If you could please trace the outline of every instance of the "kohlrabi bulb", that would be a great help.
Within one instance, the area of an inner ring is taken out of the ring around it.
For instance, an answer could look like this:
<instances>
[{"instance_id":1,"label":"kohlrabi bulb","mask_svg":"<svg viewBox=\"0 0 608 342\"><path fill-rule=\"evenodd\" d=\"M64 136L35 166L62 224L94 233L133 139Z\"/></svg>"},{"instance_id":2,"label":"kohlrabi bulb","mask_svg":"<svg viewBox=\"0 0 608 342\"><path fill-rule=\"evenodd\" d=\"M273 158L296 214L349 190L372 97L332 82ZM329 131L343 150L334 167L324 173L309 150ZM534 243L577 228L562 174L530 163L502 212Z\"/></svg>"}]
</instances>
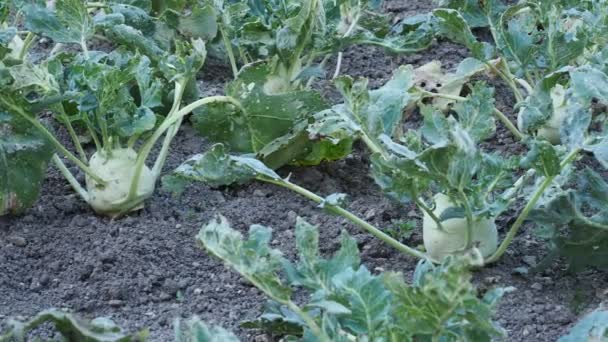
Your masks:
<instances>
[{"instance_id":1,"label":"kohlrabi bulb","mask_svg":"<svg viewBox=\"0 0 608 342\"><path fill-rule=\"evenodd\" d=\"M444 231L440 230L436 222L424 211L423 224L423 239L427 254L434 262L442 262L444 258L463 250L466 244L467 224L466 218L453 218L442 222ZM490 256L496 251L498 243L498 233L493 219L485 218L480 219L474 218L473 225L473 234L472 239L474 247L478 248L484 258ZM434 196L436 207L433 212L438 218L447 209L454 206L447 196L441 193Z\"/></svg>"},{"instance_id":2,"label":"kohlrabi bulb","mask_svg":"<svg viewBox=\"0 0 608 342\"><path fill-rule=\"evenodd\" d=\"M106 186L100 186L95 180L88 176L86 178L86 184L89 195L90 204L96 213L113 216L124 211L124 207L121 208L121 201L126 200L130 190L136 166L137 154L133 149L128 148L112 150L109 156L103 151L96 152L89 160L89 166L99 177L107 182ZM137 191L137 195L142 197L142 201L153 193L155 185L155 178L151 170L146 166L144 166L141 173ZM140 205L133 208L133 210L141 208L141 202Z\"/></svg>"},{"instance_id":3,"label":"kohlrabi bulb","mask_svg":"<svg viewBox=\"0 0 608 342\"><path fill-rule=\"evenodd\" d=\"M541 127L539 129L537 134L553 144L561 144L560 130L562 125L567 116L567 107L565 98L566 96L564 87L558 84L552 89L550 94L551 96L553 107L553 113L549 120Z\"/></svg>"}]
</instances>

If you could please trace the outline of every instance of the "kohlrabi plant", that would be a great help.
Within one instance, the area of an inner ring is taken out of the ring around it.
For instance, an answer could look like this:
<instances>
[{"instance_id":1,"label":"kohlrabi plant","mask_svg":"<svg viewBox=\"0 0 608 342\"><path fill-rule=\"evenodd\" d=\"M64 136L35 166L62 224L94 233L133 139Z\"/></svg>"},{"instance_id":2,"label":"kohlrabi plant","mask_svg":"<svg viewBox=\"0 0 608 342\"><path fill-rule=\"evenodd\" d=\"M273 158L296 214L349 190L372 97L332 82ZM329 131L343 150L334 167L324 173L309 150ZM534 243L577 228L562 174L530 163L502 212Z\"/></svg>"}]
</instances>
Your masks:
<instances>
[{"instance_id":1,"label":"kohlrabi plant","mask_svg":"<svg viewBox=\"0 0 608 342\"><path fill-rule=\"evenodd\" d=\"M18 209L31 202L40 184L50 143L58 154L52 157L53 162L80 196L98 213L114 217L142 207L145 200L151 196L168 154L171 142L178 130L184 117L197 107L210 103L226 101L239 104L229 97L219 96L198 99L186 106L182 104L193 94L186 92L204 63L206 55L205 44L200 40L172 42L172 49L152 59L138 52L133 53L122 47L109 52L89 51L87 44L95 27L85 4L79 1L64 0L57 1L55 10L29 5L22 8L27 23L31 26L43 19L55 24L43 34L64 44L78 44L82 52L59 52L42 61L19 60L15 63L5 57L0 67L3 77L0 96L3 126L3 159L9 173L8 182L2 189L3 213ZM52 112L56 121L66 129L76 153L72 153L41 120L39 113L43 110ZM66 158L86 174L86 186L81 185L60 156ZM162 138L162 145L152 165L147 165L152 150ZM94 152L89 154L83 145L83 140L90 140L94 146ZM18 189L11 189L21 184L25 187Z\"/></svg>"},{"instance_id":2,"label":"kohlrabi plant","mask_svg":"<svg viewBox=\"0 0 608 342\"><path fill-rule=\"evenodd\" d=\"M266 306L266 312L256 320L244 323L243 327L261 329L277 337L298 341L338 341L359 340L412 341L416 340L459 341L465 340L488 341L504 335L504 331L491 320L493 307L507 289L500 288L489 291L480 299L470 281L471 276L467 269L471 261L448 258L443 265L435 267L429 262L421 261L416 269L412 284L406 283L400 274L388 272L377 275L371 273L365 266L361 265L357 242L344 231L341 238L341 247L330 257L326 259L319 254L319 230L302 219L297 220L295 232L298 260L292 261L283 257L281 252L270 247L271 229L258 225L251 225L247 239L232 228L225 218L217 217L202 229L197 237L200 244L211 254L219 258L259 289L270 301ZM297 288L311 295L303 302L294 300L294 292Z\"/></svg>"}]
</instances>

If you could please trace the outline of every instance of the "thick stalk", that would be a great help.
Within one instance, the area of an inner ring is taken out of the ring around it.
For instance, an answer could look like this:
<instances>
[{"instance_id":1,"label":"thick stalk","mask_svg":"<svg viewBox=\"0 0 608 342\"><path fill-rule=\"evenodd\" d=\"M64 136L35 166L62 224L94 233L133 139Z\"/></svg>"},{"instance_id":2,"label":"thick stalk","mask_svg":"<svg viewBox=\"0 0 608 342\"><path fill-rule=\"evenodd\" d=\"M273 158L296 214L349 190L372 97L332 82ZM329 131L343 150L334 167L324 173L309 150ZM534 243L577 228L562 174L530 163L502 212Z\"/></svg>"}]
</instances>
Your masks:
<instances>
[{"instance_id":1,"label":"thick stalk","mask_svg":"<svg viewBox=\"0 0 608 342\"><path fill-rule=\"evenodd\" d=\"M557 175L554 176L546 177L529 201L520 214L510 229L505 238L495 253L484 262L487 264L496 262L505 252L523 224L535 207L538 201L557 176ZM572 162L578 155L581 149L575 149L569 153L560 165L561 169L562 169Z\"/></svg>"},{"instance_id":2,"label":"thick stalk","mask_svg":"<svg viewBox=\"0 0 608 342\"><path fill-rule=\"evenodd\" d=\"M19 54L18 58L20 61L24 61L26 55L34 41L35 37L36 37L34 33L30 32L29 31L24 41L24 44Z\"/></svg>"},{"instance_id":3,"label":"thick stalk","mask_svg":"<svg viewBox=\"0 0 608 342\"><path fill-rule=\"evenodd\" d=\"M358 13L355 18L350 25L345 33L343 34L343 38L348 38L354 31L357 26L359 21L361 17L362 16ZM336 79L340 74L343 56L343 52L339 52L337 58L336 68L334 73L332 79Z\"/></svg>"},{"instance_id":4,"label":"thick stalk","mask_svg":"<svg viewBox=\"0 0 608 342\"><path fill-rule=\"evenodd\" d=\"M82 161L86 163L87 161L87 156L73 127L68 116L65 113L61 105L58 106L62 108L58 108L60 113L60 116L65 123L67 129L74 145Z\"/></svg>"},{"instance_id":5,"label":"thick stalk","mask_svg":"<svg viewBox=\"0 0 608 342\"><path fill-rule=\"evenodd\" d=\"M426 204L421 198L415 197L414 199L414 203L422 210L427 213L432 220L437 224L437 227L440 231L445 232L445 230L442 223L440 219Z\"/></svg>"},{"instance_id":6,"label":"thick stalk","mask_svg":"<svg viewBox=\"0 0 608 342\"><path fill-rule=\"evenodd\" d=\"M166 135L162 145L161 150L154 164L153 169L153 173L155 180L159 177L167 157L170 145L173 139L177 133L181 125L182 120L181 119L173 125L168 131ZM185 90L185 86L180 81L175 83L174 97L174 101L171 109L167 117L172 116L179 108L183 94Z\"/></svg>"},{"instance_id":7,"label":"thick stalk","mask_svg":"<svg viewBox=\"0 0 608 342\"><path fill-rule=\"evenodd\" d=\"M223 28L223 23L220 23L219 28L223 43L224 43L229 59L234 79L236 79L239 71L237 66L236 61L232 47L232 43L229 40Z\"/></svg>"},{"instance_id":8,"label":"thick stalk","mask_svg":"<svg viewBox=\"0 0 608 342\"><path fill-rule=\"evenodd\" d=\"M86 202L89 203L90 199L90 195L81 185L65 165L61 159L55 153L52 158L53 162L72 187L75 192Z\"/></svg>"},{"instance_id":9,"label":"thick stalk","mask_svg":"<svg viewBox=\"0 0 608 342\"><path fill-rule=\"evenodd\" d=\"M134 178L131 184L128 201L134 196L136 196L139 183L139 179L146 161L152 149L156 143L163 135L163 134L177 122L197 108L211 103L220 102L226 102L234 105L243 110L241 104L233 98L229 96L213 96L201 99L194 102L181 109L171 116L166 118L163 122L155 131L151 137L145 143L138 154L135 167Z\"/></svg>"},{"instance_id":10,"label":"thick stalk","mask_svg":"<svg viewBox=\"0 0 608 342\"><path fill-rule=\"evenodd\" d=\"M403 253L408 254L421 259L427 259L427 256L423 253L417 250L407 246L394 239L377 228L348 211L338 206L328 205L326 209L335 214L343 217L365 230L369 233L396 249ZM259 180L284 187L297 193L319 204L323 204L325 200L321 197L304 188L285 180L276 180L268 178L258 178Z\"/></svg>"},{"instance_id":11,"label":"thick stalk","mask_svg":"<svg viewBox=\"0 0 608 342\"><path fill-rule=\"evenodd\" d=\"M472 209L470 205L468 197L461 188L459 189L459 193L463 202L464 208L465 209L467 226L466 233L466 240L465 238L466 243L464 249L466 251L470 250L472 246L473 236L473 220Z\"/></svg>"},{"instance_id":12,"label":"thick stalk","mask_svg":"<svg viewBox=\"0 0 608 342\"><path fill-rule=\"evenodd\" d=\"M75 156L61 144L53 134L47 130L45 126L40 123L36 118L33 118L28 115L20 108L4 101L2 102L15 113L19 115L25 119L29 122L36 128L54 145L56 149L64 155L92 178L98 183L102 185L106 185L106 182L98 176L85 164L77 157Z\"/></svg>"},{"instance_id":13,"label":"thick stalk","mask_svg":"<svg viewBox=\"0 0 608 342\"><path fill-rule=\"evenodd\" d=\"M388 159L388 155L386 151L383 149L374 141L364 132L363 133L362 131L361 138L366 145L372 152L373 153L377 153L381 155L384 159Z\"/></svg>"}]
</instances>

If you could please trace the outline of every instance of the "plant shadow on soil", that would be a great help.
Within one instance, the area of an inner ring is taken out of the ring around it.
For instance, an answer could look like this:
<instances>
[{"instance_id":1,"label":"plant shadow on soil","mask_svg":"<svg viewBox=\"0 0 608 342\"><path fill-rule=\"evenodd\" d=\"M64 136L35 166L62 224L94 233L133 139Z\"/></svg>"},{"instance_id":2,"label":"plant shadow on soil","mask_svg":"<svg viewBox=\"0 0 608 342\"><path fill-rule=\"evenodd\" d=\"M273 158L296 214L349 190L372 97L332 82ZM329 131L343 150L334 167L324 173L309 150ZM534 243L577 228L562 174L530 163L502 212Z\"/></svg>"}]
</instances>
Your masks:
<instances>
[{"instance_id":1,"label":"plant shadow on soil","mask_svg":"<svg viewBox=\"0 0 608 342\"><path fill-rule=\"evenodd\" d=\"M271 185L256 183L218 189L199 184L191 185L182 196L177 198L159 189L141 211L115 221L96 216L73 192L57 170L50 168L39 201L21 217L0 219L0 320L17 315L28 317L50 307L67 308L87 317L107 316L131 331L148 327L153 341L171 341L173 318L200 315L203 319L235 330L244 341L264 340L259 332L238 329L240 320L256 318L265 300L258 291L196 245L194 237L202 226L218 213L225 215L244 234L252 223L273 227L273 246L284 252L287 257L294 257L294 226L297 215L320 227L322 253L330 253L338 248L340 231L344 228L357 238L364 263L372 270L395 270L410 276L417 261L403 255L350 225L343 219L327 215L310 202L286 190ZM542 273L525 277L512 273L516 267L529 266L542 259L545 252L542 243L533 237L532 227L525 227L500 262L474 274L475 282L482 289L497 286L515 286L517 291L506 294L495 318L509 333L508 341L555 341L586 311L605 298L608 281L606 274L592 270L576 275L565 274L562 264L555 264ZM348 193L350 200L349 209L381 227L387 227L398 221L419 220L419 213L412 207L404 207L389 200L382 194L368 175L368 162L365 150L359 148L345 160L310 168L285 168L279 172L285 176L291 173L293 181L323 195L339 192ZM378 87L388 79L395 68L403 64L421 65L438 58L450 69L468 55L465 49L441 40L425 52L404 56L390 56L375 48L352 48L345 55L342 74L369 77L371 87ZM173 143L165 171L170 171L191 155L205 150L209 145L196 136L186 124ZM203 92L207 95L221 93L224 82L229 79L229 69L208 64L203 73ZM431 0L405 1L387 1L385 9L400 17L427 12L434 7ZM486 147L509 153L513 152L513 140L507 130L501 127ZM497 107L513 116L509 109L513 101L506 89L497 83ZM504 233L515 217L507 214L498 223ZM340 99L327 83L319 86L333 100ZM421 235L415 232L407 241L410 245L421 245ZM406 128L420 125L415 116L406 123Z\"/></svg>"}]
</instances>

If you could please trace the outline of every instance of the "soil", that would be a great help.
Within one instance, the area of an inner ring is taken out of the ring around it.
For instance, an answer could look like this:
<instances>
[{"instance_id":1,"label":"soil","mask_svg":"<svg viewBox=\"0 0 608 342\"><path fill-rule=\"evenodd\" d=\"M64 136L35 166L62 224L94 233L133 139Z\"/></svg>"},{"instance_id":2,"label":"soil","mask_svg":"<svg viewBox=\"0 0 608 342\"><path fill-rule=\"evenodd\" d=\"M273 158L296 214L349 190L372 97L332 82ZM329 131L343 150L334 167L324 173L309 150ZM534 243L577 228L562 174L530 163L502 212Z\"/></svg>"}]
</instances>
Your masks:
<instances>
[{"instance_id":1,"label":"soil","mask_svg":"<svg viewBox=\"0 0 608 342\"><path fill-rule=\"evenodd\" d=\"M39 201L21 217L0 218L0 321L10 316L30 316L50 307L69 309L87 317L107 316L128 330L149 328L152 341L172 341L172 319L197 315L205 320L235 330L244 341L260 340L259 333L240 329L239 322L257 317L265 300L258 291L196 245L194 237L202 226L218 213L227 217L235 228L245 233L250 224L261 224L274 228L273 246L294 258L294 225L297 215L320 227L322 252L329 253L337 248L341 229L345 229L358 239L364 263L372 270L395 270L411 275L417 261L403 255L350 225L343 219L327 215L310 202L288 191L271 185L256 183L217 189L200 184L191 185L182 196L177 198L163 191L156 191L143 210L116 221L97 216L76 196L57 170L50 168ZM495 318L509 333L508 341L555 341L583 314L607 298L608 280L606 273L592 270L576 275L565 273L563 264L554 264L541 273L522 275L513 271L520 266L529 267L542 259L545 252L544 244L534 238L531 227L526 227L518 236L499 263L474 273L475 282L482 289L497 286L512 286L518 289L507 294L498 308ZM308 168L286 168L279 171L283 175L292 174L293 181L323 195L339 192L350 194L350 210L381 227L387 227L399 221L420 220L420 214L411 207L404 207L387 199L368 175L368 161L364 151L358 150L345 160ZM397 66L404 64L420 65L438 58L450 69L467 55L467 50L442 40L425 52L404 56L391 56L375 48L353 48L346 52L342 73L368 77L373 88L383 84ZM170 171L191 155L205 150L208 146L186 124L175 141L165 169ZM385 9L401 17L428 11L434 6L431 0L387 1ZM201 78L205 94L219 93L229 76L229 69L213 65ZM488 147L511 154L516 148L508 131L501 127ZM498 107L513 116L508 110L513 102L507 90L495 81L490 81L496 84ZM498 222L503 232L515 218L509 213ZM414 233L407 241L410 245L421 245L421 234ZM328 85L321 85L331 98L335 97ZM416 125L416 118L412 118L410 125Z\"/></svg>"}]
</instances>

